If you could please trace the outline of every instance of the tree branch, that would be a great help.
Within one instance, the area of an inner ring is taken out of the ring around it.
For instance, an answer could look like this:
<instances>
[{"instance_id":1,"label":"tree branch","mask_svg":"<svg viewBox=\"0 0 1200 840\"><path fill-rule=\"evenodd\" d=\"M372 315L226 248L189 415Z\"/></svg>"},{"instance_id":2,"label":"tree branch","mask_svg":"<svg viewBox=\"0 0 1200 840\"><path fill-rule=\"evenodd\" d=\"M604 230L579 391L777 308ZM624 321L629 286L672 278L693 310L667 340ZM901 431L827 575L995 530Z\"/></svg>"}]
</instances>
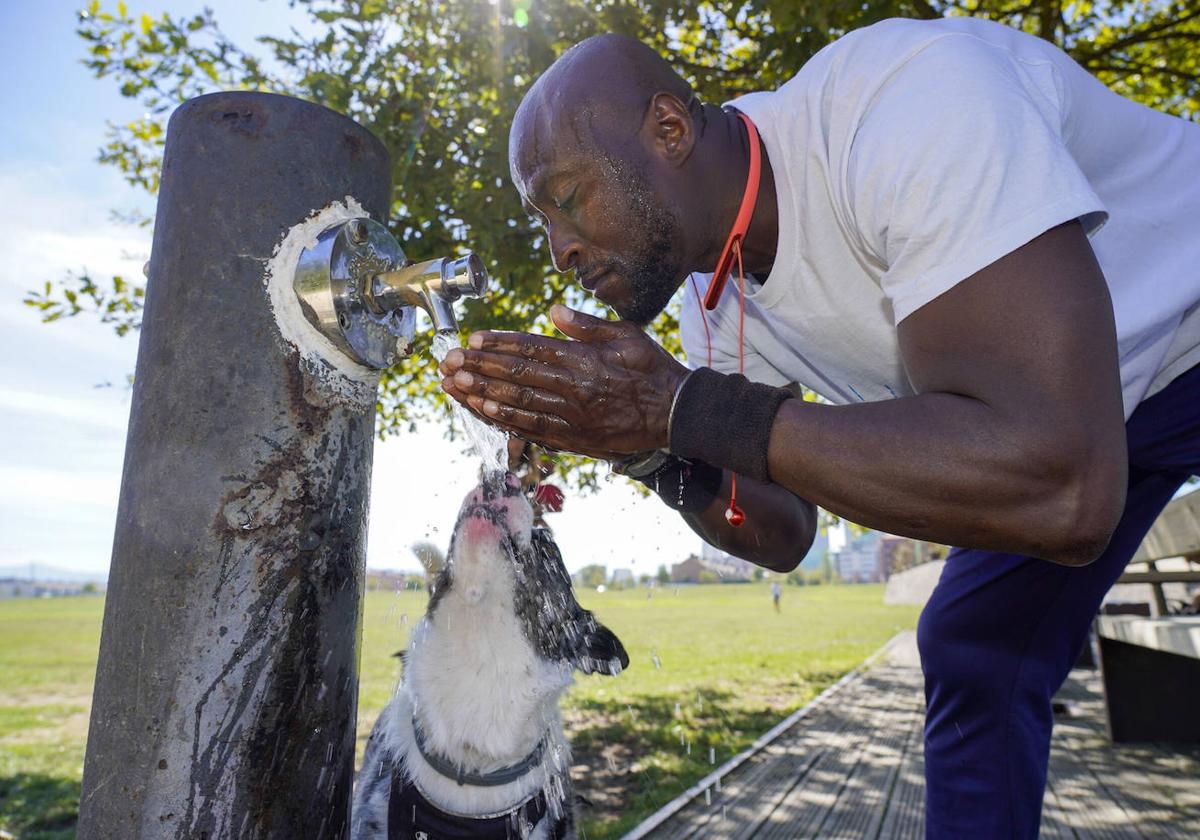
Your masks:
<instances>
[{"instance_id":1,"label":"tree branch","mask_svg":"<svg viewBox=\"0 0 1200 840\"><path fill-rule=\"evenodd\" d=\"M1062 22L1061 15L1061 0L1047 0L1041 4L1039 16L1039 37L1051 43L1056 43L1055 36Z\"/></svg>"},{"instance_id":2,"label":"tree branch","mask_svg":"<svg viewBox=\"0 0 1200 840\"><path fill-rule=\"evenodd\" d=\"M1127 75L1136 74L1148 75L1153 74L1162 74L1189 81L1200 82L1200 73L1183 71L1167 67L1159 67L1126 60L1123 64L1112 64L1094 65L1089 68L1095 71L1110 72Z\"/></svg>"},{"instance_id":3,"label":"tree branch","mask_svg":"<svg viewBox=\"0 0 1200 840\"><path fill-rule=\"evenodd\" d=\"M1103 57L1126 47L1146 41L1152 36L1178 26L1190 20L1200 17L1200 7L1188 13L1176 18L1168 18L1117 40L1099 49L1087 51L1076 51L1077 60L1084 61Z\"/></svg>"},{"instance_id":4,"label":"tree branch","mask_svg":"<svg viewBox=\"0 0 1200 840\"><path fill-rule=\"evenodd\" d=\"M914 13L921 19L933 20L934 19L940 19L942 16L941 12L936 9L926 0L911 0L911 5Z\"/></svg>"},{"instance_id":5,"label":"tree branch","mask_svg":"<svg viewBox=\"0 0 1200 840\"><path fill-rule=\"evenodd\" d=\"M758 68L746 66L738 67L724 67L713 65L709 65L684 59L677 55L671 55L670 60L672 65L698 75L706 75L710 74L719 76L746 79L758 77L761 73Z\"/></svg>"}]
</instances>

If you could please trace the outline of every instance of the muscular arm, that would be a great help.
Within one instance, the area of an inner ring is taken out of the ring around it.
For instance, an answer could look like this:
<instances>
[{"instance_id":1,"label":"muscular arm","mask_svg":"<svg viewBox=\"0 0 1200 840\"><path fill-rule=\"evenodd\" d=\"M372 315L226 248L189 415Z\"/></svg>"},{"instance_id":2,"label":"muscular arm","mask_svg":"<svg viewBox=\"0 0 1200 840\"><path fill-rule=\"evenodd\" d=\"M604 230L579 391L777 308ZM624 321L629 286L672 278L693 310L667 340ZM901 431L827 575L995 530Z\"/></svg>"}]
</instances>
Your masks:
<instances>
[{"instance_id":1,"label":"muscular arm","mask_svg":"<svg viewBox=\"0 0 1200 840\"><path fill-rule=\"evenodd\" d=\"M879 530L951 544L1015 552L1073 565L1090 562L1105 548L1123 508L1127 465L1114 321L1106 284L1081 227L1075 222L1053 229L970 277L899 324L900 347L916 396L881 402L844 406L824 406L792 400L783 405L772 428L768 456L771 479L834 513Z\"/></svg>"},{"instance_id":2,"label":"muscular arm","mask_svg":"<svg viewBox=\"0 0 1200 840\"><path fill-rule=\"evenodd\" d=\"M773 569L788 563L788 541L814 525L813 507L792 492L850 520L884 531L952 544L1022 553L1068 564L1088 563L1104 549L1124 503L1125 444L1114 326L1106 284L1080 225L1072 223L1053 229L959 284L903 321L898 330L902 356L917 396L872 403L832 407L792 400L783 404L772 429L768 460L773 485L740 481L738 495L763 508L740 529L729 528L722 517L728 498L728 476L720 500L689 523L697 533L732 553Z\"/></svg>"}]
</instances>

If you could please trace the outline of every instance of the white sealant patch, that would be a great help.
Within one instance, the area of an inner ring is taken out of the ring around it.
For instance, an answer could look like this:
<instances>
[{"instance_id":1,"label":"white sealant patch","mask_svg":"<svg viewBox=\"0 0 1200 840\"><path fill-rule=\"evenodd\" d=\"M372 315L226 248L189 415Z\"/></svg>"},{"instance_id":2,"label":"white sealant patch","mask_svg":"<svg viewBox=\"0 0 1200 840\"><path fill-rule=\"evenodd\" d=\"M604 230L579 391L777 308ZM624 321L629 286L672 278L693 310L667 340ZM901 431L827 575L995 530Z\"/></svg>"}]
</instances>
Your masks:
<instances>
[{"instance_id":1,"label":"white sealant patch","mask_svg":"<svg viewBox=\"0 0 1200 840\"><path fill-rule=\"evenodd\" d=\"M335 397L341 397L355 404L373 404L380 373L354 361L317 330L305 317L293 287L295 273L302 251L315 245L320 234L329 227L352 219L370 216L352 196L345 196L345 203L335 201L323 209L316 210L306 219L288 230L267 264L264 280L270 304L283 339L298 351L303 369Z\"/></svg>"}]
</instances>

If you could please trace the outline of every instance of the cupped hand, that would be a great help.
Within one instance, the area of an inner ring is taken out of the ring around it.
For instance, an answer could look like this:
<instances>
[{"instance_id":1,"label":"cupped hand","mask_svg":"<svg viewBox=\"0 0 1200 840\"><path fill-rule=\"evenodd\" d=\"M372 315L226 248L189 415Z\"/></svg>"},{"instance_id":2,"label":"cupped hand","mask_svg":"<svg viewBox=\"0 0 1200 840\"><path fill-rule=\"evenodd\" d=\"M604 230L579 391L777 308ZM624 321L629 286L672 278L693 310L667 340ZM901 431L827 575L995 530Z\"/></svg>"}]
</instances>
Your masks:
<instances>
[{"instance_id":1,"label":"cupped hand","mask_svg":"<svg viewBox=\"0 0 1200 840\"><path fill-rule=\"evenodd\" d=\"M439 367L446 393L486 420L514 434L553 448L611 460L667 445L670 408L677 387L688 370L630 321L607 321L556 304L551 310L551 318L567 340L516 332L483 331L470 335L467 348L452 350Z\"/></svg>"}]
</instances>

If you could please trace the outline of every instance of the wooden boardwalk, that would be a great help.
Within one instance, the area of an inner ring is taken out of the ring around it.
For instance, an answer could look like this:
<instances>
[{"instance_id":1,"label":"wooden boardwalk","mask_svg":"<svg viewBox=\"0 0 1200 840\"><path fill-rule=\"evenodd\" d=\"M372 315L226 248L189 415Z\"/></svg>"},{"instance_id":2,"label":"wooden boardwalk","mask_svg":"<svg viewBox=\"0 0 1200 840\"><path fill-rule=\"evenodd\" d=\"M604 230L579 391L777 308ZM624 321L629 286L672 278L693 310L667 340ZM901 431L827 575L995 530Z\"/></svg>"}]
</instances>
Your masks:
<instances>
[{"instance_id":1,"label":"wooden boardwalk","mask_svg":"<svg viewBox=\"0 0 1200 840\"><path fill-rule=\"evenodd\" d=\"M763 747L733 766L734 760L627 835L625 839L681 840L685 838L871 838L875 840L921 840L924 836L923 806L922 683L913 634L898 635L874 663L826 694ZM1048 786L1043 812L1041 837L1116 840L1139 838L1200 839L1200 746L1110 745L1105 732L1098 674L1076 670L1057 698L1068 712L1056 718Z\"/></svg>"}]
</instances>

